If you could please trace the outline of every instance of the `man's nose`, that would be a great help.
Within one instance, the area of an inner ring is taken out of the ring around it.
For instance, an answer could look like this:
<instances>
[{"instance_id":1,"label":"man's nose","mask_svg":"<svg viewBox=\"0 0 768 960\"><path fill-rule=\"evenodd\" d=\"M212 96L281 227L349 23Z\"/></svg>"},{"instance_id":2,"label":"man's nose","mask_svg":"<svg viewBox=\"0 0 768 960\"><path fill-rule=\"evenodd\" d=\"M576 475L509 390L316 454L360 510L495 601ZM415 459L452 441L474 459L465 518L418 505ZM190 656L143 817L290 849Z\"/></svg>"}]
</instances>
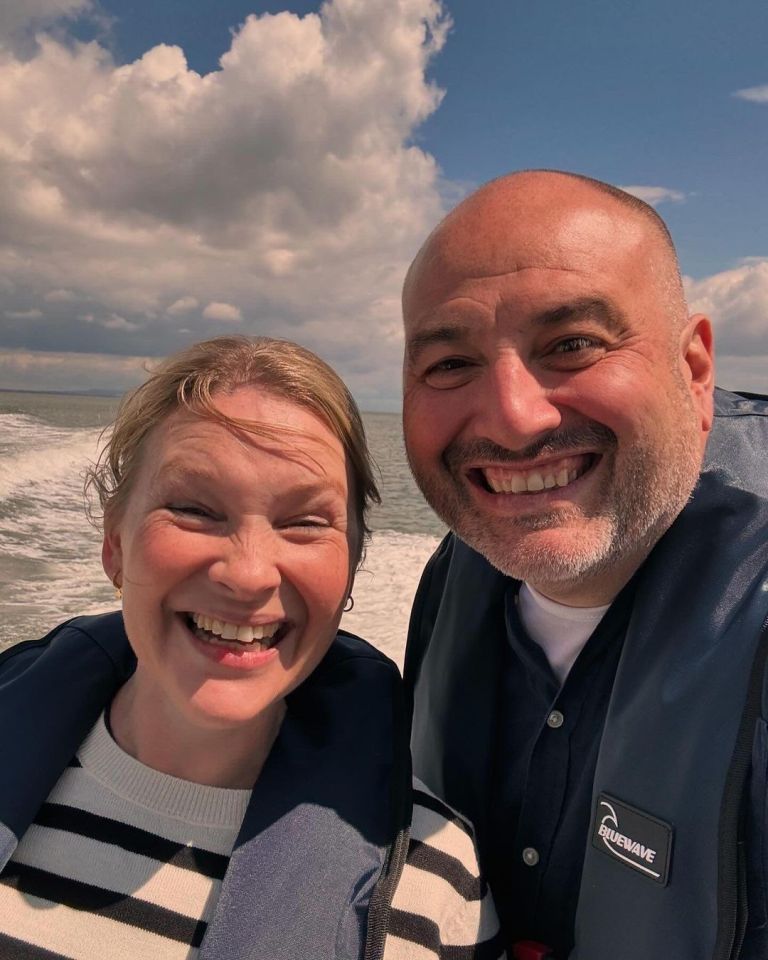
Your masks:
<instances>
[{"instance_id":1,"label":"man's nose","mask_svg":"<svg viewBox=\"0 0 768 960\"><path fill-rule=\"evenodd\" d=\"M222 540L218 554L209 567L209 576L212 582L220 585L230 592L236 599L250 601L270 595L280 586L282 578L278 561L279 544L273 531L254 532L248 531Z\"/></svg>"},{"instance_id":2,"label":"man's nose","mask_svg":"<svg viewBox=\"0 0 768 960\"><path fill-rule=\"evenodd\" d=\"M551 391L543 384L535 371L530 369L516 354L499 358L489 369L484 379L483 389L475 415L474 432L508 449L517 450L522 449L541 436L558 428L562 421L561 412L552 398Z\"/></svg>"}]
</instances>

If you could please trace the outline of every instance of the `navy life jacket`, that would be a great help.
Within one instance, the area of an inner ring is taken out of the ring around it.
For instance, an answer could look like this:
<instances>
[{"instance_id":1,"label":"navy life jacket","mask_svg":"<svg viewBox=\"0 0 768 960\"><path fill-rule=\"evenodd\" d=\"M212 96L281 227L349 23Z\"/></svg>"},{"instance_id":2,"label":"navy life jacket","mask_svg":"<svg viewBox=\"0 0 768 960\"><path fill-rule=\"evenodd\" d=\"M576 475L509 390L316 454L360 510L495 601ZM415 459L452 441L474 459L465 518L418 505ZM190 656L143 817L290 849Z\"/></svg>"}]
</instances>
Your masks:
<instances>
[{"instance_id":1,"label":"navy life jacket","mask_svg":"<svg viewBox=\"0 0 768 960\"><path fill-rule=\"evenodd\" d=\"M596 771L571 960L764 960L768 956L766 771L768 767L768 696L764 674L768 642L768 403L763 399L717 391L715 419L702 472L692 499L656 546L637 575L637 590L602 735ZM487 833L497 684L505 638L503 604L510 581L454 536L449 534L425 572L414 609L405 666L406 685L414 691L412 743L415 773L475 822L479 837Z\"/></svg>"}]
</instances>

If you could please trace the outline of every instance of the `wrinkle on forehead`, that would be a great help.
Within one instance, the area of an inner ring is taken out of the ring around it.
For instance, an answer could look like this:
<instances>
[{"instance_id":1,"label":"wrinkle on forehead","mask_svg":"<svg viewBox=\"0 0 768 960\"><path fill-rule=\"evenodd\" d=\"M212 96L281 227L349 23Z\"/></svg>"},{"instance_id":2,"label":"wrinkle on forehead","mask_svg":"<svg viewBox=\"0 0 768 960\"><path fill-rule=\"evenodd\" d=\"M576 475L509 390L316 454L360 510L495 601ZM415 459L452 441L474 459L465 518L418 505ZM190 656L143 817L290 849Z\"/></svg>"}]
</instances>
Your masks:
<instances>
[{"instance_id":1,"label":"wrinkle on forehead","mask_svg":"<svg viewBox=\"0 0 768 960\"><path fill-rule=\"evenodd\" d=\"M149 463L154 480L169 467L177 472L182 461L191 463L207 455L215 460L227 441L236 442L245 452L258 451L272 457L293 462L319 477L328 477L328 468L321 460L329 455L346 463L346 456L342 443L331 433L326 437L278 421L271 423L257 420L249 421L247 425L231 424L180 407L153 428L146 442L148 449L142 458L144 464ZM274 435L276 428L282 431L282 438ZM258 428L264 428L265 433L260 433ZM183 461L178 455L183 452ZM198 471L206 468L199 466Z\"/></svg>"}]
</instances>

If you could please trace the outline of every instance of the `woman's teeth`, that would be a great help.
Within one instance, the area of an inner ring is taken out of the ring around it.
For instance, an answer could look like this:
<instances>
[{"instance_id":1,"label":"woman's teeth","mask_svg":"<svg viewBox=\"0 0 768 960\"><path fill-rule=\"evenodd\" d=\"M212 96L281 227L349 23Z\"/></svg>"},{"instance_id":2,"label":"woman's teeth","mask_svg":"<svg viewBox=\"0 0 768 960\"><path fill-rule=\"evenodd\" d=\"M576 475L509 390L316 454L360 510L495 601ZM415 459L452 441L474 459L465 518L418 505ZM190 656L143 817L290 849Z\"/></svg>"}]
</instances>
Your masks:
<instances>
[{"instance_id":1,"label":"woman's teeth","mask_svg":"<svg viewBox=\"0 0 768 960\"><path fill-rule=\"evenodd\" d=\"M279 622L253 626L233 623L220 620L199 614L195 613L189 615L192 621L199 630L208 634L203 638L210 642L225 641L235 641L241 644L254 644L264 649L268 649L280 626Z\"/></svg>"}]
</instances>

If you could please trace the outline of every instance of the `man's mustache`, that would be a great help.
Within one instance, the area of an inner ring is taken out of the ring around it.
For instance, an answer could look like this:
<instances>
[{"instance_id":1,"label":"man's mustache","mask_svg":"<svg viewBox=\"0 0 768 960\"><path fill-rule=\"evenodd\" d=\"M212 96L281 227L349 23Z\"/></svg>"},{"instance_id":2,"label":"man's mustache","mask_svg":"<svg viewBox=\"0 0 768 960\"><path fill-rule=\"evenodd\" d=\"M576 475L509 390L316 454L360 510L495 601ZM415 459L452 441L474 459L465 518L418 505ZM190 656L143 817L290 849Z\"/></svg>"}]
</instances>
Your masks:
<instances>
[{"instance_id":1,"label":"man's mustache","mask_svg":"<svg viewBox=\"0 0 768 960\"><path fill-rule=\"evenodd\" d=\"M522 450L513 451L503 447L488 439L480 438L470 441L452 441L443 453L442 458L446 466L454 472L469 462L486 461L512 464L537 458L543 456L550 456L584 447L612 448L616 446L617 440L615 433L603 425L596 423L588 426L554 431L540 438Z\"/></svg>"}]
</instances>

